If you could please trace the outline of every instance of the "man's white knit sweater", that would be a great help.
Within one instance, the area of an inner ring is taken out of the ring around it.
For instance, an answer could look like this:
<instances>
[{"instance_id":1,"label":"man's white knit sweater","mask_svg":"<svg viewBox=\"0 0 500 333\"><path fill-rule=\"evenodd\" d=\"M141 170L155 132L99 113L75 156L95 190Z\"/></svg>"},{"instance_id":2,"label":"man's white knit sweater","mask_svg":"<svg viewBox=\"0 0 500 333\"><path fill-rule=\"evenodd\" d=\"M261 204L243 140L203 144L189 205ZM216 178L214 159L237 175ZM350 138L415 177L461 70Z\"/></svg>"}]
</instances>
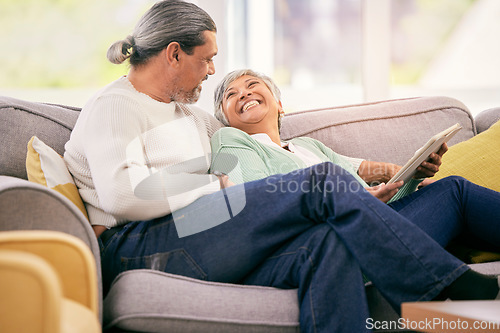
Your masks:
<instances>
[{"instance_id":1,"label":"man's white knit sweater","mask_svg":"<svg viewBox=\"0 0 500 333\"><path fill-rule=\"evenodd\" d=\"M175 103L161 103L136 90L126 77L121 77L98 92L83 108L65 148L64 158L69 170L72 174L88 212L91 224L112 227L131 221L147 220L166 215L191 203L201 196L218 191L220 187L217 177L207 174L210 164L210 136L222 126L214 117L198 108Z\"/></svg>"}]
</instances>

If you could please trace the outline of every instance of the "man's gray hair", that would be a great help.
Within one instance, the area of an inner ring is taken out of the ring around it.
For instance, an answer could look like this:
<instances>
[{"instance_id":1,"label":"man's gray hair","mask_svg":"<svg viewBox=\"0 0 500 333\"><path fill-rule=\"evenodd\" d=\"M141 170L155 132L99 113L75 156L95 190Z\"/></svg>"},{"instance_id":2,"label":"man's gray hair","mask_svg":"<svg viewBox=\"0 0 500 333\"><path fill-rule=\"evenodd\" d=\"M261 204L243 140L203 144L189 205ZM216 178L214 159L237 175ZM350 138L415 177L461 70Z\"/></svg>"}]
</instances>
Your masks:
<instances>
[{"instance_id":1,"label":"man's gray hair","mask_svg":"<svg viewBox=\"0 0 500 333\"><path fill-rule=\"evenodd\" d=\"M276 101L280 103L281 97L281 93L278 87L271 78L265 75L250 69L242 69L240 70L236 70L229 73L224 77L217 87L214 92L214 116L226 126L230 126L226 116L222 109L223 97L226 90L231 83L235 81L239 78L246 75L254 77L259 79L263 81L272 93ZM278 128L281 124L280 117L278 117Z\"/></svg>"},{"instance_id":2,"label":"man's gray hair","mask_svg":"<svg viewBox=\"0 0 500 333\"><path fill-rule=\"evenodd\" d=\"M129 58L131 66L144 64L152 57L156 55L164 49L172 42L178 42L182 50L188 54L192 54L193 48L204 44L205 40L203 34L204 31L211 31L216 32L216 25L210 16L203 10L192 3L189 3L182 0L164 0L158 2L149 9L142 17L137 24L132 34L121 40L117 41L110 46L107 53L107 57L109 61L116 64L120 64Z\"/></svg>"}]
</instances>

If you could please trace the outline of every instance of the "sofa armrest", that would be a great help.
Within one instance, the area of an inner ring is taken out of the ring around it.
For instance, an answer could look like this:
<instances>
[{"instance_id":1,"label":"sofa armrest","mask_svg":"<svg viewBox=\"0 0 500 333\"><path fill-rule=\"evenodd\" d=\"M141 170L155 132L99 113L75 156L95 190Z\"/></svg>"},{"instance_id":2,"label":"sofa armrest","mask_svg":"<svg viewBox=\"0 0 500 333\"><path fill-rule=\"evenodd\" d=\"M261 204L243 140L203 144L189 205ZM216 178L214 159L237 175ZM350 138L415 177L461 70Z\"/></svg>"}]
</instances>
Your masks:
<instances>
[{"instance_id":1,"label":"sofa armrest","mask_svg":"<svg viewBox=\"0 0 500 333\"><path fill-rule=\"evenodd\" d=\"M51 230L63 232L74 236L80 239L88 246L94 257L96 264L97 281L98 285L99 313L99 317L102 318L102 290L101 275L100 252L96 237L91 226L82 213L74 204L62 195L41 185L37 184L18 178L7 176L0 176L0 222L0 231L25 230Z\"/></svg>"},{"instance_id":2,"label":"sofa armrest","mask_svg":"<svg viewBox=\"0 0 500 333\"><path fill-rule=\"evenodd\" d=\"M476 124L477 132L480 133L486 130L492 126L495 123L500 120L500 107L496 107L498 108L493 108L485 110L481 112L475 116L475 120Z\"/></svg>"}]
</instances>

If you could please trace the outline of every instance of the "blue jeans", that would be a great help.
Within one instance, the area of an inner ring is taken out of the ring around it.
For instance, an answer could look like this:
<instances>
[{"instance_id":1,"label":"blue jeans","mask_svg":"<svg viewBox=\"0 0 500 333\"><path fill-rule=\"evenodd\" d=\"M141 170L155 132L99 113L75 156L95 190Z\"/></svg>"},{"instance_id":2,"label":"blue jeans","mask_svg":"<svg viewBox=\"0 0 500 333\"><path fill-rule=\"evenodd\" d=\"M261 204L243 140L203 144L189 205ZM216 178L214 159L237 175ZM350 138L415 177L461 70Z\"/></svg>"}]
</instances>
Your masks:
<instances>
[{"instance_id":1,"label":"blue jeans","mask_svg":"<svg viewBox=\"0 0 500 333\"><path fill-rule=\"evenodd\" d=\"M500 193L474 184L461 177L453 176L442 179L416 192L390 204L391 207L418 226L441 245L445 247L455 238L460 235L465 235L468 240L472 240L479 244L498 250L500 249L500 223L494 223L500 221Z\"/></svg>"},{"instance_id":2,"label":"blue jeans","mask_svg":"<svg viewBox=\"0 0 500 333\"><path fill-rule=\"evenodd\" d=\"M241 283L288 288L298 288L301 332L361 332L367 330L365 322L369 315L361 272L363 272L397 310L403 301L423 301L433 299L448 285L470 268L448 253L434 240L403 216L365 191L354 178L341 168L331 163L324 163L303 170L231 187L226 190L228 195L245 187L246 203L244 209L228 221L210 229L184 237L178 237L173 217L167 216L150 221L132 222L109 232L116 232L102 246L101 250L104 288L106 292L116 275L128 269L150 268L210 281ZM206 212L219 205L214 201L226 199L213 193L180 210L190 216L192 211Z\"/></svg>"}]
</instances>

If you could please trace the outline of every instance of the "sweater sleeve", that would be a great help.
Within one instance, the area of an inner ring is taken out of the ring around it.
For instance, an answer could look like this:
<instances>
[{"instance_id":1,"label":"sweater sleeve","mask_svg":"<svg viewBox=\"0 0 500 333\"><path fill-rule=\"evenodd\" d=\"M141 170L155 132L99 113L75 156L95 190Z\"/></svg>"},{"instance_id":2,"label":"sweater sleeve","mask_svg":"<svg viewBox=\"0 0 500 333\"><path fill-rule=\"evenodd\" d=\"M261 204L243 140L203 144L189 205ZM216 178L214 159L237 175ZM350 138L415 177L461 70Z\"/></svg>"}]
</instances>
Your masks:
<instances>
[{"instance_id":1,"label":"sweater sleeve","mask_svg":"<svg viewBox=\"0 0 500 333\"><path fill-rule=\"evenodd\" d=\"M357 173L362 162L366 160L364 159L351 157L339 154L340 153L336 153L338 156L350 162L356 172Z\"/></svg>"},{"instance_id":2,"label":"sweater sleeve","mask_svg":"<svg viewBox=\"0 0 500 333\"><path fill-rule=\"evenodd\" d=\"M237 184L264 178L274 174L270 169L269 166L259 153L259 146L254 144L252 138L245 133L237 129L228 127L221 129L214 134L211 139L212 157L211 171L220 171L228 175L230 180Z\"/></svg>"},{"instance_id":3,"label":"sweater sleeve","mask_svg":"<svg viewBox=\"0 0 500 333\"><path fill-rule=\"evenodd\" d=\"M312 138L304 137L300 139L313 146L331 162L338 165L343 168L347 171L359 182L365 187L368 186L364 180L357 174L357 169L350 159L342 155L338 154L328 147L321 142Z\"/></svg>"},{"instance_id":4,"label":"sweater sleeve","mask_svg":"<svg viewBox=\"0 0 500 333\"><path fill-rule=\"evenodd\" d=\"M328 155L329 160L343 167L347 170L361 183L366 187L368 187L368 184L362 180L357 173L357 168L354 167L352 162L359 159L352 159L336 153L319 141L310 138L306 138L312 141L327 157ZM411 179L410 181L402 186L393 198L390 199L388 203L398 200L416 191L418 186L423 179Z\"/></svg>"},{"instance_id":5,"label":"sweater sleeve","mask_svg":"<svg viewBox=\"0 0 500 333\"><path fill-rule=\"evenodd\" d=\"M388 202L389 203L396 201L416 191L418 187L418 185L424 180L422 179L418 179L412 178L409 182L403 185L399 190Z\"/></svg>"},{"instance_id":6,"label":"sweater sleeve","mask_svg":"<svg viewBox=\"0 0 500 333\"><path fill-rule=\"evenodd\" d=\"M127 99L122 96L108 96L102 97L94 104L94 108L86 120L84 131L85 137L85 154L99 203L99 208L112 215L118 220L144 220L166 215L187 205L202 196L219 190L219 183L217 177L206 174L200 174L179 171L186 168L166 168L162 170L157 170L149 164L144 152L144 141L148 139L143 135L148 130L146 122L141 112L141 105L133 99ZM190 169L197 169L192 164Z\"/></svg>"}]
</instances>

